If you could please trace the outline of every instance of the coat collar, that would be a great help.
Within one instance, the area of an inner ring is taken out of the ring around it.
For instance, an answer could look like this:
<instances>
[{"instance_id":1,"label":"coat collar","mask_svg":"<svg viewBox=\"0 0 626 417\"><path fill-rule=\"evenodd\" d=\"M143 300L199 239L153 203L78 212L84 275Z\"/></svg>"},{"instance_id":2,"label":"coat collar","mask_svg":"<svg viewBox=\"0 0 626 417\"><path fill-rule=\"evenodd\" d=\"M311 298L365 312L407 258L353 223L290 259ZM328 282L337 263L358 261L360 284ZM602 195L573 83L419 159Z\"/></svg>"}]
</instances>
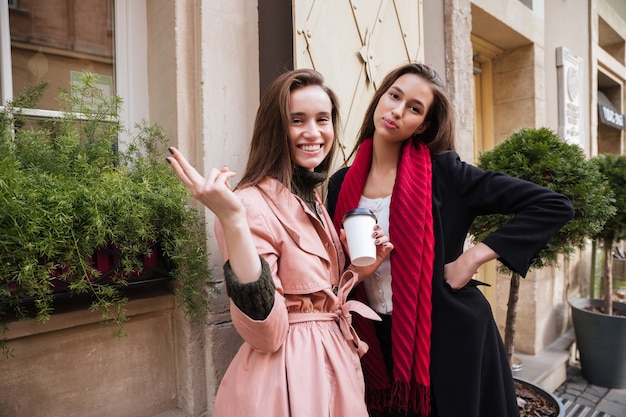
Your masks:
<instances>
[{"instance_id":1,"label":"coat collar","mask_svg":"<svg viewBox=\"0 0 626 417\"><path fill-rule=\"evenodd\" d=\"M300 198L291 193L283 184L272 178L267 178L257 185L261 192L260 192L269 207L293 240L302 250L315 255L330 262L329 253L325 248L324 243L329 243L333 242L332 236L329 227L333 227L328 218L323 211L320 215L324 222L323 226L319 219ZM320 229L324 230L326 235L321 238L313 224L318 224ZM317 193L315 195L318 206L322 204Z\"/></svg>"}]
</instances>

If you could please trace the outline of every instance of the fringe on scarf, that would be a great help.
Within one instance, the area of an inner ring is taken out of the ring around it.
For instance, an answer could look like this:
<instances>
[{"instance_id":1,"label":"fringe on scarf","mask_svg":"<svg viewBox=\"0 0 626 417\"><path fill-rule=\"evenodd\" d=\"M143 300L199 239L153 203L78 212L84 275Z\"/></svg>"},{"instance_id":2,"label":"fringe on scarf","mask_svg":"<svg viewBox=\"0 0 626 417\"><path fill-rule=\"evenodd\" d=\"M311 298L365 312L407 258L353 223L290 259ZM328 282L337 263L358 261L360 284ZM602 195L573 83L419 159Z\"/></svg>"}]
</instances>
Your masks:
<instances>
[{"instance_id":1,"label":"fringe on scarf","mask_svg":"<svg viewBox=\"0 0 626 417\"><path fill-rule=\"evenodd\" d=\"M410 412L425 417L430 416L431 410L431 396L430 387L419 384L395 381L391 387L379 389L366 389L366 398L368 409L372 412L370 417L385 416L389 411L400 412Z\"/></svg>"}]
</instances>

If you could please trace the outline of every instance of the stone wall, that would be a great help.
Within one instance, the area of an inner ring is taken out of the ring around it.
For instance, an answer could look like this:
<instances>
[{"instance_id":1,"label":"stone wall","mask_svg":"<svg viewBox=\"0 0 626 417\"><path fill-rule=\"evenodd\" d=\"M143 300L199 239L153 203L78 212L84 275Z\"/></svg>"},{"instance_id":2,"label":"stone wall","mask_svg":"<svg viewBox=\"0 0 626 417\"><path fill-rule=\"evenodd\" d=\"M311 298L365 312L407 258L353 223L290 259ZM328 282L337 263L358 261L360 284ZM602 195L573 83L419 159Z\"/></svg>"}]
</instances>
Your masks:
<instances>
[{"instance_id":1,"label":"stone wall","mask_svg":"<svg viewBox=\"0 0 626 417\"><path fill-rule=\"evenodd\" d=\"M171 294L133 300L126 305L129 321L124 325L125 337L112 336L113 327L102 325L100 313L83 310L54 314L48 322L42 324L35 319L10 323L6 335L13 357L0 359L0 417L26 416L31 417L63 416L68 417L103 416L130 417L150 417L176 406L176 366L174 358L174 336L172 316L175 298Z\"/></svg>"}]
</instances>

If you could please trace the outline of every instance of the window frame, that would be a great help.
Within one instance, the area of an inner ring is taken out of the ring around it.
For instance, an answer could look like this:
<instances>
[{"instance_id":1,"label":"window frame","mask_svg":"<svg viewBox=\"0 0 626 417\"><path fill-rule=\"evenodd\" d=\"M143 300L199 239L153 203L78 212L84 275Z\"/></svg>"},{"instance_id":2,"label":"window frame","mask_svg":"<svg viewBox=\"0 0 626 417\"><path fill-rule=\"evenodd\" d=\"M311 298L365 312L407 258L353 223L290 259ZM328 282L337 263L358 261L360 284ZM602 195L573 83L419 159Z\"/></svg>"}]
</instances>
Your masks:
<instances>
[{"instance_id":1,"label":"window frame","mask_svg":"<svg viewBox=\"0 0 626 417\"><path fill-rule=\"evenodd\" d=\"M127 131L142 120L149 120L147 61L147 10L145 1L129 0L113 0L114 8L114 70L115 94L122 99L120 119ZM4 109L7 103L14 98L12 70L11 43L9 20L9 2L0 1L0 109ZM25 116L35 118L57 118L62 116L62 112L57 110L35 109L16 108ZM120 146L124 146L129 141L128 133L124 133L119 139Z\"/></svg>"}]
</instances>

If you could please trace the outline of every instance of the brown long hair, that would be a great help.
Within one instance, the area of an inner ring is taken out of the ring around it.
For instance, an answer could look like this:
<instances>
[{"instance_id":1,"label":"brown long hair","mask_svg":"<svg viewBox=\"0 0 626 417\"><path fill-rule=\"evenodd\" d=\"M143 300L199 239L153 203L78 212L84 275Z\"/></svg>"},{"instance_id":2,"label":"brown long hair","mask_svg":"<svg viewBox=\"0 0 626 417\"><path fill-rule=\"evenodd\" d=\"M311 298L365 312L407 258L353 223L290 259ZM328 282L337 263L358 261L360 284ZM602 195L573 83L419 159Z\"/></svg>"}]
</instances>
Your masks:
<instances>
[{"instance_id":1,"label":"brown long hair","mask_svg":"<svg viewBox=\"0 0 626 417\"><path fill-rule=\"evenodd\" d=\"M267 177L274 178L290 189L293 171L295 164L291 150L288 129L290 121L289 110L291 92L300 88L311 86L320 86L330 98L332 109L331 118L333 123L334 135L333 143L327 156L315 170L319 172L327 172L330 168L338 144L339 118L338 99L333 91L325 85L323 76L317 71L310 69L299 69L290 71L282 74L272 81L262 95L257 113L250 145L248 162L243 176L237 187L255 186Z\"/></svg>"},{"instance_id":2,"label":"brown long hair","mask_svg":"<svg viewBox=\"0 0 626 417\"><path fill-rule=\"evenodd\" d=\"M375 93L368 107L353 150L348 158L349 161L355 154L358 148L364 140L373 136L375 130L374 121L374 112L381 98L399 77L406 74L414 74L426 80L431 87L434 97L425 120L431 123L423 133L412 136L412 140L425 142L432 153L436 154L455 149L454 121L452 111L452 107L447 95L443 82L435 70L425 64L417 63L407 63L388 73Z\"/></svg>"}]
</instances>

